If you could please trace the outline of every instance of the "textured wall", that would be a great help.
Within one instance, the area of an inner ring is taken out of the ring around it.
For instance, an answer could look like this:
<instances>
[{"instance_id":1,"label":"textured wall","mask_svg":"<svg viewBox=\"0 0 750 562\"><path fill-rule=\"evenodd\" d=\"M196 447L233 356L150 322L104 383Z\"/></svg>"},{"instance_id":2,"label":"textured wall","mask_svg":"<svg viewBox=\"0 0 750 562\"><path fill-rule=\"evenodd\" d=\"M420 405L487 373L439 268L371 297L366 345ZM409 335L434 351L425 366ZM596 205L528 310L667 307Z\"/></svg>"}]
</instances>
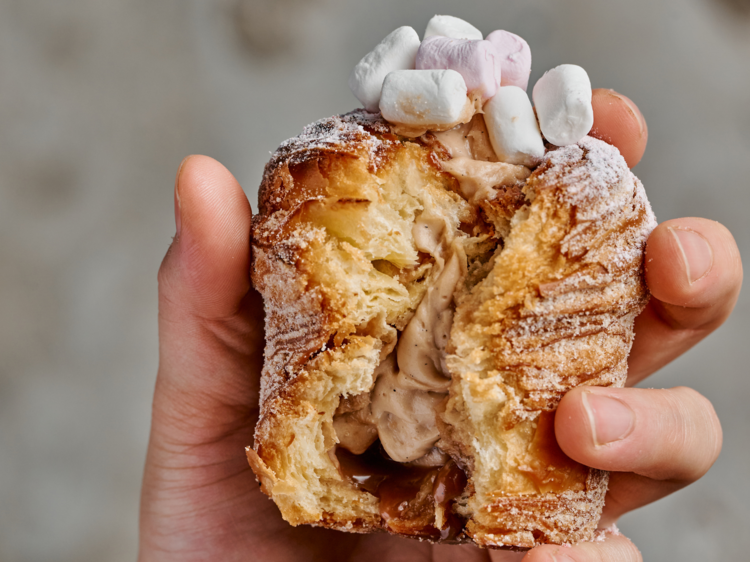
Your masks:
<instances>
[{"instance_id":1,"label":"textured wall","mask_svg":"<svg viewBox=\"0 0 750 562\"><path fill-rule=\"evenodd\" d=\"M660 219L697 214L729 225L744 252L750 251L750 179L744 168L750 158L750 33L746 0L566 0L466 0L462 2L383 0L133 0L0 0L0 562L126 561L135 559L139 484L148 433L150 402L157 362L156 319L156 270L173 234L172 191L174 174L183 156L201 151L222 160L239 179L253 202L267 153L310 121L357 106L345 83L355 62L395 26L409 24L421 31L433 13L448 13L468 19L487 33L502 26L527 38L534 56L533 83L545 69L567 61L588 69L595 87L613 87L635 99L648 119L651 137L646 157L638 169ZM687 490L624 518L620 527L637 541L647 560L740 560L747 554L750 538L742 532L750 520L749 378L745 374L749 360L750 302L745 294L732 320L702 345L646 383L653 386L692 385L713 400L725 427L725 451L709 475Z\"/></svg>"}]
</instances>

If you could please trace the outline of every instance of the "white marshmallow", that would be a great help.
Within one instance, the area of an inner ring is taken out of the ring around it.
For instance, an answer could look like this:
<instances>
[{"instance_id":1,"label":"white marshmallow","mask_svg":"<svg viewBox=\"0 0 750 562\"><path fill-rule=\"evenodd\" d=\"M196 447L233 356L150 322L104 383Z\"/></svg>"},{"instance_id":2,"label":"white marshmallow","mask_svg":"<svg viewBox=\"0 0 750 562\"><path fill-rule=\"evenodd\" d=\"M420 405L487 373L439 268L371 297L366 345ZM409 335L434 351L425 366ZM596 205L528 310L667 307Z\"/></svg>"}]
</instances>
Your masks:
<instances>
[{"instance_id":1,"label":"white marshmallow","mask_svg":"<svg viewBox=\"0 0 750 562\"><path fill-rule=\"evenodd\" d=\"M420 40L416 31L408 26L403 26L392 32L356 65L349 78L349 86L352 92L368 111L377 113L384 79L391 71L414 69L416 56L420 45Z\"/></svg>"},{"instance_id":2,"label":"white marshmallow","mask_svg":"<svg viewBox=\"0 0 750 562\"><path fill-rule=\"evenodd\" d=\"M435 15L428 23L425 33L424 39L433 36L442 36L457 39L482 40L484 39L482 32L468 22L456 17L445 15Z\"/></svg>"},{"instance_id":3,"label":"white marshmallow","mask_svg":"<svg viewBox=\"0 0 750 562\"><path fill-rule=\"evenodd\" d=\"M466 84L461 74L453 70L403 70L390 73L384 81L380 106L383 117L390 122L413 126L446 125L455 123L461 118L468 100Z\"/></svg>"},{"instance_id":4,"label":"white marshmallow","mask_svg":"<svg viewBox=\"0 0 750 562\"><path fill-rule=\"evenodd\" d=\"M484 116L489 135L490 141L499 160L506 163L523 165L528 167L532 167L539 163L545 152L544 144L531 103L525 91L516 86L506 86L498 89L497 93L484 107Z\"/></svg>"},{"instance_id":5,"label":"white marshmallow","mask_svg":"<svg viewBox=\"0 0 750 562\"><path fill-rule=\"evenodd\" d=\"M577 143L591 130L594 119L592 103L592 92L590 80L585 70L579 66L564 64L546 72L536 83L533 90L533 98L542 133L549 142L559 147Z\"/></svg>"}]
</instances>

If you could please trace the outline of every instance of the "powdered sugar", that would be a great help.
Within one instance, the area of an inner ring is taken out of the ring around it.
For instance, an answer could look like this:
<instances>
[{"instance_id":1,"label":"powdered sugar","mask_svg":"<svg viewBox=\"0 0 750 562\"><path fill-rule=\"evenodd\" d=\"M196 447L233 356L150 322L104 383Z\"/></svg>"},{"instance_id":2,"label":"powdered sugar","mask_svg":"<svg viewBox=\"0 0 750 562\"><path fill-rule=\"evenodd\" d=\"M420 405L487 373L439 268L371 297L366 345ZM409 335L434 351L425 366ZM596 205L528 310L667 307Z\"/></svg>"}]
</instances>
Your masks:
<instances>
[{"instance_id":1,"label":"powdered sugar","mask_svg":"<svg viewBox=\"0 0 750 562\"><path fill-rule=\"evenodd\" d=\"M642 250L649 232L656 224L642 188L613 147L587 137L578 144L550 151L529 182L529 192L538 196L515 221L497 263L515 251L517 262L503 264L507 272L520 272L517 277L502 283L487 277L488 291L470 307L470 314L486 307L485 342L470 325L451 333L459 349L484 350L483 363L466 369L503 379L503 385L518 391L507 399L509 413L507 428L536 419L540 411L554 409L563 392L578 384L622 385L626 374L626 358L632 339L632 320L648 298L641 277ZM305 128L300 136L283 143L267 166L261 191L261 215L254 224L254 280L262 291L266 305L267 344L262 393L262 417L258 437L263 445L274 441L274 435L265 431L270 418L301 416L300 399L287 391L292 388L307 389L322 348L340 349L343 344L330 337L330 327L349 320L345 303L334 301L336 294L312 282L307 273L330 259L322 251L324 231L306 221L304 208L329 199L328 191L313 184L327 172L326 163L334 158L355 159L360 170L378 171L397 154L401 143L378 114L359 111L322 120ZM475 521L473 539L479 544L532 546L540 540L528 529L553 527L545 542L590 540L606 491L607 473L591 470L583 490L524 496L511 491L492 496L476 487L477 501L466 514ZM476 380L478 396L488 404L494 397L487 380L454 371L454 379ZM475 481L494 486L492 476L482 475L481 451L492 447L476 442ZM512 239L525 223L532 225L513 250ZM468 434L490 438L494 430L478 427ZM502 299L518 291L520 299L508 308ZM498 533L498 528L523 529L514 534ZM545 229L544 239L537 249L537 234ZM315 416L319 404L305 405Z\"/></svg>"},{"instance_id":2,"label":"powdered sugar","mask_svg":"<svg viewBox=\"0 0 750 562\"><path fill-rule=\"evenodd\" d=\"M388 140L381 140L378 135L387 135L391 133L389 125L377 113L369 113L361 109L339 116L334 116L323 119L306 126L301 134L282 143L273 155L269 165L273 165L283 159L293 165L301 156L306 160L310 158L310 151L317 152L336 151L349 146L353 143L358 143L368 151L370 157L376 162L378 151L382 148L384 143L393 142Z\"/></svg>"},{"instance_id":3,"label":"powdered sugar","mask_svg":"<svg viewBox=\"0 0 750 562\"><path fill-rule=\"evenodd\" d=\"M606 528L602 529L597 529L594 534L592 542L601 543L605 542L610 536L622 536L620 531L616 524L613 524Z\"/></svg>"}]
</instances>

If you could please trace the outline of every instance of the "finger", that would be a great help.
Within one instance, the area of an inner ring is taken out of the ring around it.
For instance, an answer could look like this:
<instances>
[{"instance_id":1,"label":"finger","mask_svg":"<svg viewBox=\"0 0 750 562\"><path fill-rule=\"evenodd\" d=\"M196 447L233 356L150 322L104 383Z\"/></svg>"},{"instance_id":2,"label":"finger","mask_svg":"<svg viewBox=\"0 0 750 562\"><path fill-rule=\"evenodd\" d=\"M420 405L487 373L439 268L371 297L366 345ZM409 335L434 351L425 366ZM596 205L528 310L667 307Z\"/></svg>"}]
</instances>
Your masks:
<instances>
[{"instance_id":1,"label":"finger","mask_svg":"<svg viewBox=\"0 0 750 562\"><path fill-rule=\"evenodd\" d=\"M617 147L631 168L638 164L644 154L648 138L648 130L644 117L638 108L629 98L612 90L606 89L594 89L592 93L592 102L594 113L594 123L590 135L605 141Z\"/></svg>"},{"instance_id":2,"label":"finger","mask_svg":"<svg viewBox=\"0 0 750 562\"><path fill-rule=\"evenodd\" d=\"M433 562L432 549L426 544L415 541L407 541L392 536L372 535L365 535L358 540L351 553L346 559L350 561L380 560L390 562Z\"/></svg>"},{"instance_id":3,"label":"finger","mask_svg":"<svg viewBox=\"0 0 750 562\"><path fill-rule=\"evenodd\" d=\"M160 296L181 309L206 318L217 318L229 316L236 311L250 287L249 274L249 261L250 257L249 236L251 213L249 202L237 181L221 164L206 156L190 156L183 161L178 172L175 187L175 215L177 234L160 270Z\"/></svg>"},{"instance_id":4,"label":"finger","mask_svg":"<svg viewBox=\"0 0 750 562\"><path fill-rule=\"evenodd\" d=\"M710 402L694 390L682 387L667 390L578 387L564 396L558 408L555 421L556 437L561 448L571 458L588 466L618 473L635 473L632 477L626 475L612 481L610 491L613 502L607 501L608 518L614 520L624 513L651 502L693 482L705 474L718 457L722 443L722 432L720 423Z\"/></svg>"},{"instance_id":5,"label":"finger","mask_svg":"<svg viewBox=\"0 0 750 562\"><path fill-rule=\"evenodd\" d=\"M523 558L523 562L642 562L642 555L633 543L618 532L606 534L606 538L602 541L581 543L572 547L549 545L538 547L532 550Z\"/></svg>"},{"instance_id":6,"label":"finger","mask_svg":"<svg viewBox=\"0 0 750 562\"><path fill-rule=\"evenodd\" d=\"M177 234L159 270L159 315L160 361L154 404L154 428L169 425L170 437L185 442L200 443L216 438L218 433L242 426L248 427L247 414L252 405L257 405L258 379L263 343L263 313L257 294L251 290L249 277L251 210L244 192L229 171L216 161L205 156L190 156L180 166L175 187L175 203Z\"/></svg>"},{"instance_id":7,"label":"finger","mask_svg":"<svg viewBox=\"0 0 750 562\"><path fill-rule=\"evenodd\" d=\"M491 562L521 562L525 556L525 552L506 551L500 550L487 550L488 556L488 560Z\"/></svg>"},{"instance_id":8,"label":"finger","mask_svg":"<svg viewBox=\"0 0 750 562\"><path fill-rule=\"evenodd\" d=\"M496 559L491 556L492 551L485 549L478 548L473 545L453 545L441 544L439 545L433 545L430 559L430 562L453 562L457 561L464 562L520 562L520 558L513 557L509 558L502 557Z\"/></svg>"},{"instance_id":9,"label":"finger","mask_svg":"<svg viewBox=\"0 0 750 562\"><path fill-rule=\"evenodd\" d=\"M660 481L632 473L622 472L611 472L608 489L605 498L605 505L599 523L600 527L605 527L616 522L625 514L655 502L683 488L685 484L667 480Z\"/></svg>"},{"instance_id":10,"label":"finger","mask_svg":"<svg viewBox=\"0 0 750 562\"><path fill-rule=\"evenodd\" d=\"M217 162L204 156L191 156L182 163L175 184L176 236L159 270L159 368L153 402L151 431L142 487L140 527L142 550L190 552L194 556L204 556L213 549L231 548L238 539L249 542L254 521L248 508L260 495L243 454L244 447L252 442L253 414L258 402L258 376L263 344L262 308L258 309L249 280L251 210L245 195L233 176ZM265 536L275 521L274 532L285 523L277 516L260 518L267 524Z\"/></svg>"},{"instance_id":11,"label":"finger","mask_svg":"<svg viewBox=\"0 0 750 562\"><path fill-rule=\"evenodd\" d=\"M556 436L562 450L573 459L592 467L610 471L631 472L657 480L668 480L686 484L693 482L705 474L716 459L721 448L722 438L720 423L710 402L694 390L684 387L669 389L624 389L601 387L578 387L564 396L558 408L555 423Z\"/></svg>"},{"instance_id":12,"label":"finger","mask_svg":"<svg viewBox=\"0 0 750 562\"><path fill-rule=\"evenodd\" d=\"M730 232L719 223L702 218L680 218L660 224L649 237L645 255L645 276L652 298L646 310L635 320L636 335L629 360L629 385L634 384L673 360L709 334L725 321L735 306L742 285L743 273L739 250Z\"/></svg>"}]
</instances>

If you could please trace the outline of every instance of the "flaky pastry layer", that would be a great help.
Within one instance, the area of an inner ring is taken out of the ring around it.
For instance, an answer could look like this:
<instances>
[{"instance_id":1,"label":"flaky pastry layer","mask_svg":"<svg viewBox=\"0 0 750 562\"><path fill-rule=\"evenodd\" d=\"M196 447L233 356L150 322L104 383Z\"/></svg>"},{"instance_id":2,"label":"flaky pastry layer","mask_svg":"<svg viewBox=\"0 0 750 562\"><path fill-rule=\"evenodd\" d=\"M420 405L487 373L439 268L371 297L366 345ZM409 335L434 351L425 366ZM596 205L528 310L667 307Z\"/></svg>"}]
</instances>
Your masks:
<instances>
[{"instance_id":1,"label":"flaky pastry layer","mask_svg":"<svg viewBox=\"0 0 750 562\"><path fill-rule=\"evenodd\" d=\"M314 123L300 136L283 144L267 165L260 191L260 212L253 222L253 283L265 298L266 348L261 391L261 412L253 445L246 453L264 492L275 501L286 521L355 532L386 531L438 541L447 513L461 521L461 531L450 535L451 542L472 542L485 547L529 548L542 543L573 543L591 539L601 513L608 480L607 473L582 466L565 457L554 442L553 414L563 394L578 385L624 386L634 320L648 301L642 270L644 242L656 223L641 183L634 177L615 148L588 136L576 145L552 149L527 181L497 189L494 199L472 204L462 197L459 182L440 165L451 158L434 138L407 139L396 136L379 116L360 111ZM367 395L373 388L376 368L390 354L432 281L433 258L417 249L412 230L421 215L429 210L451 226L466 255L467 273L453 295L455 311L444 363L451 381L441 410L435 414L441 437L437 444L469 477L464 492L447 507L432 501L430 475L403 517L383 517L379 498L345 476L336 457L337 436L332 423L343 401Z\"/></svg>"}]
</instances>

